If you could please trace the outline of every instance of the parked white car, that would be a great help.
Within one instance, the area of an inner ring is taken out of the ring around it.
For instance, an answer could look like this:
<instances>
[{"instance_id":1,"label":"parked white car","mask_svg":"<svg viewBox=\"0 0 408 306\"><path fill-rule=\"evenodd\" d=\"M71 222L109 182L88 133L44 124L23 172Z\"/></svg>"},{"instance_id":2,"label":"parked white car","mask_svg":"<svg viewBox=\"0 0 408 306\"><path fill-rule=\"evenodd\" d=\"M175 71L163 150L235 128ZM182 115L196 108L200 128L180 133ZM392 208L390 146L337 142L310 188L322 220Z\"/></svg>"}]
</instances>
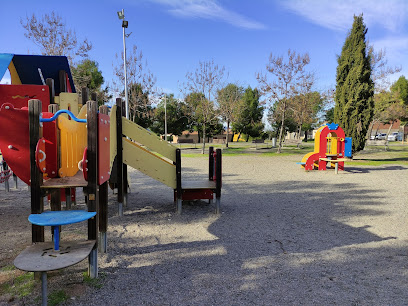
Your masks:
<instances>
[{"instance_id":1,"label":"parked white car","mask_svg":"<svg viewBox=\"0 0 408 306\"><path fill-rule=\"evenodd\" d=\"M391 133L393 134L388 135L388 141L397 141L398 139L398 134L400 133L396 132Z\"/></svg>"},{"instance_id":2,"label":"parked white car","mask_svg":"<svg viewBox=\"0 0 408 306\"><path fill-rule=\"evenodd\" d=\"M379 140L385 140L386 138L386 133L382 133L377 135L376 134L376 139Z\"/></svg>"}]
</instances>

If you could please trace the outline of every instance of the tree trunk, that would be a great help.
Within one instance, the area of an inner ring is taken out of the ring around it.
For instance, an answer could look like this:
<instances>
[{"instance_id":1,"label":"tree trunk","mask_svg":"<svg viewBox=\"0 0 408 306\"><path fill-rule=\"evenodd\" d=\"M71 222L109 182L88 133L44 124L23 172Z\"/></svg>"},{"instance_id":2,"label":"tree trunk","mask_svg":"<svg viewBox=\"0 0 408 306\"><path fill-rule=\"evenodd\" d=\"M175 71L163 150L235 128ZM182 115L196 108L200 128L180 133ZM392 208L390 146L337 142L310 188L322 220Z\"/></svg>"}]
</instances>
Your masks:
<instances>
[{"instance_id":1,"label":"tree trunk","mask_svg":"<svg viewBox=\"0 0 408 306\"><path fill-rule=\"evenodd\" d=\"M283 106L282 117L280 130L279 135L279 143L277 153L281 153L282 143L283 138L284 124L285 117L286 105L286 101Z\"/></svg>"},{"instance_id":2,"label":"tree trunk","mask_svg":"<svg viewBox=\"0 0 408 306\"><path fill-rule=\"evenodd\" d=\"M229 120L227 120L227 124L226 139L226 148L228 148L228 143L229 129Z\"/></svg>"},{"instance_id":3,"label":"tree trunk","mask_svg":"<svg viewBox=\"0 0 408 306\"><path fill-rule=\"evenodd\" d=\"M205 133L206 126L207 125L203 124L203 143L202 150L202 154L205 154L205 143L206 131Z\"/></svg>"},{"instance_id":4,"label":"tree trunk","mask_svg":"<svg viewBox=\"0 0 408 306\"><path fill-rule=\"evenodd\" d=\"M309 131L305 130L305 137L304 138L306 143L308 140L308 132Z\"/></svg>"},{"instance_id":5,"label":"tree trunk","mask_svg":"<svg viewBox=\"0 0 408 306\"><path fill-rule=\"evenodd\" d=\"M388 136L393 126L394 122L394 119L391 123L389 128L385 137L385 148L386 152L388 149L388 145L387 147L388 143Z\"/></svg>"},{"instance_id":6,"label":"tree trunk","mask_svg":"<svg viewBox=\"0 0 408 306\"><path fill-rule=\"evenodd\" d=\"M367 140L370 140L371 139L371 135L374 124L375 121L372 121L368 130L367 135Z\"/></svg>"}]
</instances>

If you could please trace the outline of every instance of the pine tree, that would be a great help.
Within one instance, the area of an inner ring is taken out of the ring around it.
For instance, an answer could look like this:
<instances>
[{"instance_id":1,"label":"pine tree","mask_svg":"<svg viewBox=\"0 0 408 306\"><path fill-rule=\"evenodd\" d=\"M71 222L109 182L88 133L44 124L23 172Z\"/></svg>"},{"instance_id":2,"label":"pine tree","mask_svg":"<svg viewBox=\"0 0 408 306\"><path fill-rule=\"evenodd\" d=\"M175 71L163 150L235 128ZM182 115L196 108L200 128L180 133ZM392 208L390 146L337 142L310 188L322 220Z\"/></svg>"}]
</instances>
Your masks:
<instances>
[{"instance_id":1,"label":"pine tree","mask_svg":"<svg viewBox=\"0 0 408 306\"><path fill-rule=\"evenodd\" d=\"M366 135L371 121L373 117L374 107L374 84L371 77L372 69L370 62L370 56L367 51L367 43L365 37L367 29L363 21L363 15L355 16L352 28L344 44L341 54L338 58L338 65L337 69L334 117L335 123L339 124L343 129L347 137L352 137L353 153L364 149Z\"/></svg>"}]
</instances>

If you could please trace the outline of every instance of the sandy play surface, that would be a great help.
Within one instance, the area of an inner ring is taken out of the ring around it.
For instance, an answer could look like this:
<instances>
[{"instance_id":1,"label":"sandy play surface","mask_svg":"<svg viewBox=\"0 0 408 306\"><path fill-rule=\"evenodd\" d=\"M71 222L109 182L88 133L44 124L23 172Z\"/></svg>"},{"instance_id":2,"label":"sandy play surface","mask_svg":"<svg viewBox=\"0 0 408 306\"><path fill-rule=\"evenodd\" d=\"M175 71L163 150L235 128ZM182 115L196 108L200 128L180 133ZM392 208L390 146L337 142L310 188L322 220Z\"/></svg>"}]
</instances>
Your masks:
<instances>
[{"instance_id":1,"label":"sandy play surface","mask_svg":"<svg viewBox=\"0 0 408 306\"><path fill-rule=\"evenodd\" d=\"M304 172L296 162L300 160L299 156L270 157L251 155L223 157L223 185L220 215L214 215L214 207L205 202L184 204L182 216L176 215L171 189L131 169L131 189L128 206L123 217L117 217L116 197L110 192L108 241L108 254L99 254L99 271L101 275L101 289L82 284L82 273L86 270L87 262L50 275L49 290L65 289L72 297L69 302L76 305L353 305L405 305L408 300L408 233L407 218L408 168L396 165L369 167L346 165L346 170L334 175L334 170ZM2 184L0 194L0 261L2 267L11 264L16 255L31 241L31 227L27 220L30 210L29 191L20 184L20 189L5 193ZM207 177L207 157L182 158L184 175L194 180ZM62 239L86 236L86 227L77 225L63 228ZM10 303L7 296L2 296L0 303ZM80 194L78 208L85 207ZM0 281L6 277L2 271ZM33 297L23 300L28 303Z\"/></svg>"}]
</instances>

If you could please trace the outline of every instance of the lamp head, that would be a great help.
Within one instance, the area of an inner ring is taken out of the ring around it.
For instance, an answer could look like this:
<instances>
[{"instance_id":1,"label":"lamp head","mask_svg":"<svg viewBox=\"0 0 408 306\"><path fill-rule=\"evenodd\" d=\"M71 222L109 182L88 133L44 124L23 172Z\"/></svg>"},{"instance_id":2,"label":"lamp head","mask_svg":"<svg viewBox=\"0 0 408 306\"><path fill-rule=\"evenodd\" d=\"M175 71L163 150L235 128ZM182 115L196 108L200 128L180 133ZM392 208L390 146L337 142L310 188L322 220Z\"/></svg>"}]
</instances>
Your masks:
<instances>
[{"instance_id":1,"label":"lamp head","mask_svg":"<svg viewBox=\"0 0 408 306\"><path fill-rule=\"evenodd\" d=\"M119 20L120 19L124 19L125 18L124 14L124 10L120 11L117 12Z\"/></svg>"},{"instance_id":2,"label":"lamp head","mask_svg":"<svg viewBox=\"0 0 408 306\"><path fill-rule=\"evenodd\" d=\"M128 21L127 20L123 20L122 23L122 27L124 28L128 28Z\"/></svg>"}]
</instances>

